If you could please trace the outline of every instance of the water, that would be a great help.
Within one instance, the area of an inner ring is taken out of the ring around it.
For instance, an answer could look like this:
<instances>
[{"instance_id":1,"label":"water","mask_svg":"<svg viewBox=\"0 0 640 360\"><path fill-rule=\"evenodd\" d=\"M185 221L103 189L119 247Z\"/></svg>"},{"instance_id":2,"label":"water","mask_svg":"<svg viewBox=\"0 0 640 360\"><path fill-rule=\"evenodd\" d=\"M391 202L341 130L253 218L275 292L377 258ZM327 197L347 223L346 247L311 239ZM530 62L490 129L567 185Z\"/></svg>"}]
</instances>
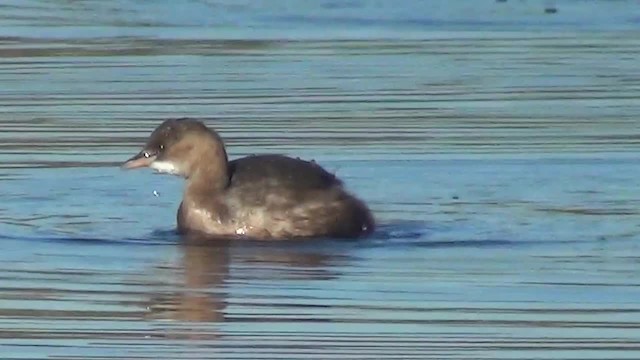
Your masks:
<instances>
[{"instance_id":1,"label":"water","mask_svg":"<svg viewBox=\"0 0 640 360\"><path fill-rule=\"evenodd\" d=\"M554 1L364 1L28 1L2 1L0 15L0 166L0 354L3 359L83 359L322 358L381 359L637 359L640 355L639 267L638 180L640 69L639 10L635 1L560 0ZM123 172L116 166L137 151L150 131L164 118L198 116L222 133L232 158L253 153L276 152L312 158L343 178L350 189L369 202L381 225L373 238L358 242L329 241L294 244L186 244L173 233L175 212L181 196L182 180L141 171Z\"/></svg>"}]
</instances>

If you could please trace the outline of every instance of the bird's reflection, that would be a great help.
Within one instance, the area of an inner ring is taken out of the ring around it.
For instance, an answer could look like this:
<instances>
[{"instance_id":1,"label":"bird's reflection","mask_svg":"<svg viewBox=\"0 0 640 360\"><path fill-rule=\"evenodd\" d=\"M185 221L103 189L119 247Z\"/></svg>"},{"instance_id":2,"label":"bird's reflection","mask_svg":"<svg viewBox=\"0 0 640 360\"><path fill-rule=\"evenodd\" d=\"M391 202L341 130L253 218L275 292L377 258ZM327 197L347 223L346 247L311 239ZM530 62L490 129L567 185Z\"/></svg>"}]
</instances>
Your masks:
<instances>
[{"instance_id":1,"label":"bird's reflection","mask_svg":"<svg viewBox=\"0 0 640 360\"><path fill-rule=\"evenodd\" d=\"M233 244L227 241L204 242L194 237L181 242L177 249L182 253L178 260L168 267L170 273L163 276L169 284L166 291L162 291L150 300L147 316L156 319L167 319L191 322L226 322L225 312L230 284L258 282L265 280L282 280L295 279L324 280L334 278L340 274L333 270L335 264L343 262L347 257L325 248L316 249L297 246L274 246L254 244ZM235 266L233 276L230 269Z\"/></svg>"}]
</instances>

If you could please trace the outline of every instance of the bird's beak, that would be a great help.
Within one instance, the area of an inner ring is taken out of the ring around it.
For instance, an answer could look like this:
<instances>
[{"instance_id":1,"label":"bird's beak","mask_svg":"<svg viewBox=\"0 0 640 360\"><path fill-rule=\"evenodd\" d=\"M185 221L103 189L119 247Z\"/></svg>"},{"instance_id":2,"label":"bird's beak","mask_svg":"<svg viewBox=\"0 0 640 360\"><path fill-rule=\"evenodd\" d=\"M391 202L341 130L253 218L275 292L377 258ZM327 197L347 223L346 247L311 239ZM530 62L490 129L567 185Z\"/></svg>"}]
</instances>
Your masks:
<instances>
[{"instance_id":1,"label":"bird's beak","mask_svg":"<svg viewBox=\"0 0 640 360\"><path fill-rule=\"evenodd\" d=\"M154 155L148 151L144 149L129 159L121 165L121 168L126 169L132 169L144 167L148 167L156 159L156 155Z\"/></svg>"}]
</instances>

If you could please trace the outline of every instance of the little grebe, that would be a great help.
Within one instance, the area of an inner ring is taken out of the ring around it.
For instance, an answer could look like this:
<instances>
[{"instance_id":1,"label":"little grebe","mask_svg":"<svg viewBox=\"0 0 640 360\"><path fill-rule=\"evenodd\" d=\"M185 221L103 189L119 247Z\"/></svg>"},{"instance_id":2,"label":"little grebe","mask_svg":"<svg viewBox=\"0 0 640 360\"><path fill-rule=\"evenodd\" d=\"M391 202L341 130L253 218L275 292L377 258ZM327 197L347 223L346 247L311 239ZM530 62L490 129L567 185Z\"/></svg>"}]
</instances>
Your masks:
<instances>
[{"instance_id":1,"label":"little grebe","mask_svg":"<svg viewBox=\"0 0 640 360\"><path fill-rule=\"evenodd\" d=\"M374 220L368 208L362 201L345 191L341 180L315 163L278 155L254 155L229 161L223 141L219 135L196 119L184 118L166 120L152 132L144 148L121 166L127 169L149 167L159 172L183 176L186 180L186 186L177 216L178 230L182 233L203 233L210 236L225 238L243 238L259 240L280 240L316 237L331 237L354 238L370 234L374 229Z\"/></svg>"}]
</instances>

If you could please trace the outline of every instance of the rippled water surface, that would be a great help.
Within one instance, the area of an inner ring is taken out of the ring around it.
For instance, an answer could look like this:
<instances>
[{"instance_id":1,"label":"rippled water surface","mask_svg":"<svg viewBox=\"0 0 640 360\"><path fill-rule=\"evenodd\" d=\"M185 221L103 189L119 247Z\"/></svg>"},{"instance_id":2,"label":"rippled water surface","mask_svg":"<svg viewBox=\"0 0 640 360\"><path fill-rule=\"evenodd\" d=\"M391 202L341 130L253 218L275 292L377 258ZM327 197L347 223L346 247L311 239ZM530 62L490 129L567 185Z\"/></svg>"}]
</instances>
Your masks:
<instances>
[{"instance_id":1,"label":"rippled water surface","mask_svg":"<svg viewBox=\"0 0 640 360\"><path fill-rule=\"evenodd\" d=\"M243 358L430 359L640 359L639 159L640 69L640 10L636 1L561 0L553 1L194 1L8 1L0 3L0 328L0 359L239 359ZM178 178L120 170L117 165L137 151L150 131L166 117L198 116L224 136L231 158L271 151L314 159L343 178L349 189L369 202L381 226L371 239L353 242L333 240L291 244L189 244L172 232L183 183Z\"/></svg>"}]
</instances>

